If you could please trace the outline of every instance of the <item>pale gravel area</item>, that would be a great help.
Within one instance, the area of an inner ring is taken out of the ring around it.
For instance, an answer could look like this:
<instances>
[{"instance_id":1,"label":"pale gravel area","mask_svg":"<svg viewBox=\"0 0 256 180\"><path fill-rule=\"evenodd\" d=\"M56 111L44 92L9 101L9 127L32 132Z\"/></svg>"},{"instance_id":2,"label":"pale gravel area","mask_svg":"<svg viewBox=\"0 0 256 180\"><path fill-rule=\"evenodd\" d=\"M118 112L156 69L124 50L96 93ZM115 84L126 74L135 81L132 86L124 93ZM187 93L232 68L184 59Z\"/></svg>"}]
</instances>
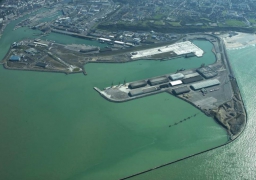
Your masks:
<instances>
[{"instance_id":1,"label":"pale gravel area","mask_svg":"<svg viewBox=\"0 0 256 180\"><path fill-rule=\"evenodd\" d=\"M112 96L103 91L100 91L101 94L108 98L112 98L110 97Z\"/></svg>"},{"instance_id":2,"label":"pale gravel area","mask_svg":"<svg viewBox=\"0 0 256 180\"><path fill-rule=\"evenodd\" d=\"M181 55L191 53L195 53L196 56L199 57L203 56L204 51L198 47L194 44L189 41L184 41L186 42L181 42L165 46L143 50L131 53L131 58L134 59L138 59L144 57L149 57L153 55L164 53L173 52L178 55Z\"/></svg>"},{"instance_id":3,"label":"pale gravel area","mask_svg":"<svg viewBox=\"0 0 256 180\"><path fill-rule=\"evenodd\" d=\"M237 35L230 37L229 38L229 34L220 35L220 36L223 40L225 44L227 49L237 49L256 44L256 36L255 34L241 33L239 31L238 35Z\"/></svg>"},{"instance_id":4,"label":"pale gravel area","mask_svg":"<svg viewBox=\"0 0 256 180\"><path fill-rule=\"evenodd\" d=\"M128 86L122 86L118 89L121 91L127 93L129 93L130 89L129 90Z\"/></svg>"}]
</instances>

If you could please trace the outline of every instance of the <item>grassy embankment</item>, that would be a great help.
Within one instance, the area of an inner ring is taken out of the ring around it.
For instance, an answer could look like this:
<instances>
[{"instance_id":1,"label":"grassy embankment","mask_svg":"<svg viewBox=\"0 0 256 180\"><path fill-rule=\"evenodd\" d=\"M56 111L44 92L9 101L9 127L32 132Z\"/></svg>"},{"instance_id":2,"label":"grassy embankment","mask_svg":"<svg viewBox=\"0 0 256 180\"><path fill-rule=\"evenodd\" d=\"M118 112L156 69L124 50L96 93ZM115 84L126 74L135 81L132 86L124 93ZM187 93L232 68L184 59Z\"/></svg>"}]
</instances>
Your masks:
<instances>
[{"instance_id":1,"label":"grassy embankment","mask_svg":"<svg viewBox=\"0 0 256 180\"><path fill-rule=\"evenodd\" d=\"M183 25L179 22L172 22L164 23L148 21L141 21L143 22L133 23L128 23L120 22L116 24L111 24L105 23L99 24L97 28L112 31L122 30L139 31L149 31L153 30L158 32L167 33L183 33L204 32L225 31L237 31L242 32L251 33L255 32L256 29L254 27L250 27L250 28L242 26L240 23L232 21L228 21L228 23L232 24L232 26L221 25L214 27L206 25L200 26L190 25L192 26L185 26Z\"/></svg>"}]
</instances>

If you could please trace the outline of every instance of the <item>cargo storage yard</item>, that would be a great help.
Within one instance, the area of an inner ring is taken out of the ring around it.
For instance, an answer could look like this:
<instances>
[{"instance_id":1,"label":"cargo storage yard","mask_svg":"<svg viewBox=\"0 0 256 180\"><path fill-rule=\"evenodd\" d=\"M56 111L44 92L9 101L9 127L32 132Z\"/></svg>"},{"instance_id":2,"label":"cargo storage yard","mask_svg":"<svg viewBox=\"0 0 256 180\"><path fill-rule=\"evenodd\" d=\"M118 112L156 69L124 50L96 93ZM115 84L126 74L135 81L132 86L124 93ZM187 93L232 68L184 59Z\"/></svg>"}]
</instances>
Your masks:
<instances>
[{"instance_id":1,"label":"cargo storage yard","mask_svg":"<svg viewBox=\"0 0 256 180\"><path fill-rule=\"evenodd\" d=\"M130 58L134 59L138 59L144 57L150 57L153 55L171 52L178 56L192 53L196 55L197 57L201 57L203 54L203 50L202 50L194 44L189 41L184 41L186 42L181 42L173 44L174 45L169 45L156 48L149 49L140 51L134 52L131 53L132 57Z\"/></svg>"},{"instance_id":2,"label":"cargo storage yard","mask_svg":"<svg viewBox=\"0 0 256 180\"><path fill-rule=\"evenodd\" d=\"M213 117L225 127L226 127L231 139L236 137L244 126L246 118L246 114L241 101L240 93L237 87L237 83L231 69L221 40L216 37L216 39L212 41L214 48L213 52L215 53L216 61L215 63L207 66L203 64L199 68L184 70L186 69L180 69L176 72L160 76L122 84L114 85L101 90L96 87L93 88L100 93L106 99L113 102L123 102L159 93L166 92L190 103L198 108L207 115ZM175 54L189 53L193 52L199 57L203 56L203 51L194 46L187 46L185 52L184 47L192 44L188 40L183 43L178 43L174 44ZM133 54L132 58L137 58L158 52L165 51L159 47L157 50L144 50ZM198 36L189 36L193 41L193 38L198 38Z\"/></svg>"}]
</instances>

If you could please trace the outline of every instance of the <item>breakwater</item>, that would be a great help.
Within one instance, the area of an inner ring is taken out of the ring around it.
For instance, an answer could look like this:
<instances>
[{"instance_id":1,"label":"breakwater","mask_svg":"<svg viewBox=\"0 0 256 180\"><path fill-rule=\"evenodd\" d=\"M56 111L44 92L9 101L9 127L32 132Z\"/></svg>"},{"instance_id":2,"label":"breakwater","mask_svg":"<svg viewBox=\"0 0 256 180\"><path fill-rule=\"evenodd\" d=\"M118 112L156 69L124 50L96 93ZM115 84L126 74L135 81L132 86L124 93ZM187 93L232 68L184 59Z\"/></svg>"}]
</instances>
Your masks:
<instances>
[{"instance_id":1,"label":"breakwater","mask_svg":"<svg viewBox=\"0 0 256 180\"><path fill-rule=\"evenodd\" d=\"M169 127L175 126L186 121L191 119L197 116L199 113L196 113L196 114L189 116L179 121L177 121L173 124L169 125Z\"/></svg>"}]
</instances>

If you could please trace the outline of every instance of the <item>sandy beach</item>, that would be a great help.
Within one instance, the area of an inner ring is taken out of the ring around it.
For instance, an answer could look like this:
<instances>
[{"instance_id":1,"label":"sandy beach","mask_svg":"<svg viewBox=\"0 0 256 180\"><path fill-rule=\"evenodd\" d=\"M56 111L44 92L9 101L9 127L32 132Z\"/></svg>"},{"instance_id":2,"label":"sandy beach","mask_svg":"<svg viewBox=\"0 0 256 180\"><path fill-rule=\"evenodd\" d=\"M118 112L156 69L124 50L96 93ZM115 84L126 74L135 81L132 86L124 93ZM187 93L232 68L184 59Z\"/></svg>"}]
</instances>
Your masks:
<instances>
[{"instance_id":1,"label":"sandy beach","mask_svg":"<svg viewBox=\"0 0 256 180\"><path fill-rule=\"evenodd\" d=\"M243 33L238 32L237 35L235 35L231 37L229 37L229 34L220 35L220 36L223 40L225 44L227 49L233 49L242 48L246 46L253 45L255 45L256 43L256 36L255 34L251 34Z\"/></svg>"}]
</instances>

